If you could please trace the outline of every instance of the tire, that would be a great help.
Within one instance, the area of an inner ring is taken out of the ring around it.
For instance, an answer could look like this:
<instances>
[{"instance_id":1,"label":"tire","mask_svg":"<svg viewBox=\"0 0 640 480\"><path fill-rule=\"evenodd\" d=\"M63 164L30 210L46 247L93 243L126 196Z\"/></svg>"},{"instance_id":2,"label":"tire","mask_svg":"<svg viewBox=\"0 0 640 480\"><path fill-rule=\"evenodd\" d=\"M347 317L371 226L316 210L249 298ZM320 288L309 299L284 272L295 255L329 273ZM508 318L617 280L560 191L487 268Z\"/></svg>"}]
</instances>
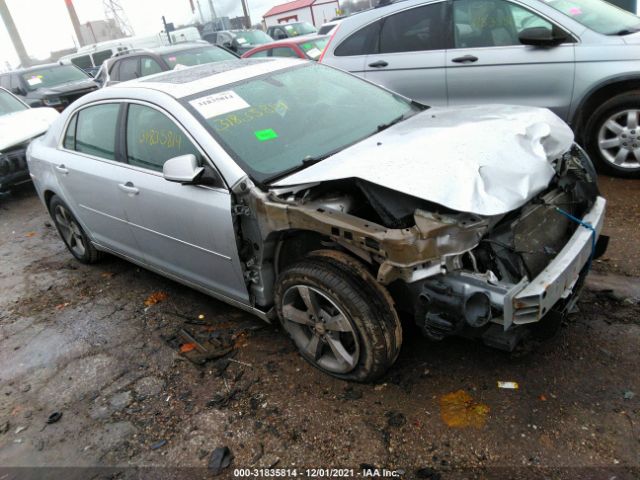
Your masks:
<instances>
[{"instance_id":1,"label":"tire","mask_svg":"<svg viewBox=\"0 0 640 480\"><path fill-rule=\"evenodd\" d=\"M288 334L304 358L315 367L339 379L360 382L371 382L385 373L397 359L402 341L401 324L389 294L361 264L347 255L333 251L317 251L285 269L278 277L275 294L277 312L283 328Z\"/></svg>"},{"instance_id":2,"label":"tire","mask_svg":"<svg viewBox=\"0 0 640 480\"><path fill-rule=\"evenodd\" d=\"M585 128L586 148L599 172L625 178L640 178L640 91L633 91L618 95L605 102L594 111L587 123ZM616 157L619 152L621 157Z\"/></svg>"},{"instance_id":3,"label":"tire","mask_svg":"<svg viewBox=\"0 0 640 480\"><path fill-rule=\"evenodd\" d=\"M53 195L49 203L49 211L57 230L70 253L79 261L86 264L92 264L98 262L102 256L102 252L99 252L94 246L67 205L56 195Z\"/></svg>"}]
</instances>

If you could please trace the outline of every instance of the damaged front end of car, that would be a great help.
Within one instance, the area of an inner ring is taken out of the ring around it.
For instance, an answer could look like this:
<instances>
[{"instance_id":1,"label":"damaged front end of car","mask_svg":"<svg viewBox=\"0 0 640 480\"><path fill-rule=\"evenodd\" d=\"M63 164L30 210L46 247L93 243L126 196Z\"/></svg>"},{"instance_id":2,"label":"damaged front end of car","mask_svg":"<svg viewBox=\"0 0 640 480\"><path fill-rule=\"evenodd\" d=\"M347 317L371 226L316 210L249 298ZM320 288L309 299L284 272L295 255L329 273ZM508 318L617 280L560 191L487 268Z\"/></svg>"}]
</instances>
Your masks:
<instances>
[{"instance_id":1,"label":"damaged front end of car","mask_svg":"<svg viewBox=\"0 0 640 480\"><path fill-rule=\"evenodd\" d=\"M341 250L360 260L376 280L391 294L396 310L411 315L425 336L437 340L452 335L474 336L495 347L511 351L542 320L564 314L573 305L592 260L603 249L604 237L597 242L603 221L605 200L598 195L595 173L588 157L576 144L551 162L554 174L547 187L520 207L504 213L489 215L461 212L357 178L344 179L263 190L244 180L235 189L238 236L247 279L255 306L267 308L273 304L273 285L279 272L312 251L323 249Z\"/></svg>"}]
</instances>

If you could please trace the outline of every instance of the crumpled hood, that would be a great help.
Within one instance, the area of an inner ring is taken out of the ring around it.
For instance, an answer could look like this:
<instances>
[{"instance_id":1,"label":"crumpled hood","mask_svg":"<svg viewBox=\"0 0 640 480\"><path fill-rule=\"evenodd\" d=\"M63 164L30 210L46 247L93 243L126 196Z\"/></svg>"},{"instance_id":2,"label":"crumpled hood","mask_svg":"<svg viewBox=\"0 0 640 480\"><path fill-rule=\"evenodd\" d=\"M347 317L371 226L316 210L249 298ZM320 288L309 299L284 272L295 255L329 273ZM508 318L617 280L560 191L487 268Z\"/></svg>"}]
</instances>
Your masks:
<instances>
[{"instance_id":1,"label":"crumpled hood","mask_svg":"<svg viewBox=\"0 0 640 480\"><path fill-rule=\"evenodd\" d=\"M0 116L0 151L21 143L46 132L49 127L60 114L54 108L33 108Z\"/></svg>"},{"instance_id":2,"label":"crumpled hood","mask_svg":"<svg viewBox=\"0 0 640 480\"><path fill-rule=\"evenodd\" d=\"M308 168L284 178L274 185L278 187L350 178L357 178L457 210L482 215L496 215L508 212L521 206L547 187L554 174L551 162L569 149L573 141L573 132L563 121L548 109L501 105L484 105L452 108L431 108L374 136L368 138Z\"/></svg>"}]
</instances>

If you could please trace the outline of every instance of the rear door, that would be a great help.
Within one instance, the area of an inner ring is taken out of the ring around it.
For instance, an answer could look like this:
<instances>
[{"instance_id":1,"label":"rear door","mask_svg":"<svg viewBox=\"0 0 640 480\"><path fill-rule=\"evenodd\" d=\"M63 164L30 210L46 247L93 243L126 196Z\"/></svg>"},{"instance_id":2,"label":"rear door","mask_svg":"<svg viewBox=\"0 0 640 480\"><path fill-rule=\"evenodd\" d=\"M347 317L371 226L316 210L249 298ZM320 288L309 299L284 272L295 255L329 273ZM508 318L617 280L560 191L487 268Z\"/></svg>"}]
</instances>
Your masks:
<instances>
[{"instance_id":1,"label":"rear door","mask_svg":"<svg viewBox=\"0 0 640 480\"><path fill-rule=\"evenodd\" d=\"M378 41L373 53L368 55L364 63L364 75L366 79L428 105L446 105L445 52L449 36L447 26L447 7L445 1L441 1L406 9L389 15L378 22Z\"/></svg>"},{"instance_id":2,"label":"rear door","mask_svg":"<svg viewBox=\"0 0 640 480\"><path fill-rule=\"evenodd\" d=\"M116 181L116 156L115 149L117 125L121 104L117 103L103 103L86 107L74 114L67 126L61 148L57 151L53 162L55 173L63 190L65 200L91 237L98 243L124 255L133 256L137 250L133 235L127 223L119 196Z\"/></svg>"},{"instance_id":3,"label":"rear door","mask_svg":"<svg viewBox=\"0 0 640 480\"><path fill-rule=\"evenodd\" d=\"M201 150L186 131L163 111L151 105L131 103L128 108L126 125L122 131L126 147L126 163L119 168L118 194L138 245L147 263L158 269L189 283L244 301L249 300L241 269L232 218L230 193ZM162 174L164 162L172 157L193 153L207 169L209 177L219 179L212 185L183 185L165 180Z\"/></svg>"},{"instance_id":4,"label":"rear door","mask_svg":"<svg viewBox=\"0 0 640 480\"><path fill-rule=\"evenodd\" d=\"M447 52L447 85L450 105L493 103L528 105L550 108L562 118L567 119L572 95L575 65L573 39L554 47L538 47L521 45L518 36L525 28L542 27L572 36L539 13L514 2L503 0L453 0L454 48Z\"/></svg>"}]
</instances>

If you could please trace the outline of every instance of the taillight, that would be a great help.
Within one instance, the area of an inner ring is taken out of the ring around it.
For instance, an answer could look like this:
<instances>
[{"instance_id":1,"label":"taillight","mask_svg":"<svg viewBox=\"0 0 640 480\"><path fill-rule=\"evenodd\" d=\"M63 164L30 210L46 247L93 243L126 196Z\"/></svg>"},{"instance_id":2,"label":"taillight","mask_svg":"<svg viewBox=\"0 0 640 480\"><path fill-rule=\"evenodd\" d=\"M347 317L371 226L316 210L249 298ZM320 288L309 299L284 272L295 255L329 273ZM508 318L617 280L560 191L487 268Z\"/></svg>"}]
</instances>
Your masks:
<instances>
[{"instance_id":1,"label":"taillight","mask_svg":"<svg viewBox=\"0 0 640 480\"><path fill-rule=\"evenodd\" d=\"M318 60L318 63L321 63L328 48L331 43L332 43L333 39L337 32L340 27L339 23L335 28L330 38L322 52Z\"/></svg>"}]
</instances>

